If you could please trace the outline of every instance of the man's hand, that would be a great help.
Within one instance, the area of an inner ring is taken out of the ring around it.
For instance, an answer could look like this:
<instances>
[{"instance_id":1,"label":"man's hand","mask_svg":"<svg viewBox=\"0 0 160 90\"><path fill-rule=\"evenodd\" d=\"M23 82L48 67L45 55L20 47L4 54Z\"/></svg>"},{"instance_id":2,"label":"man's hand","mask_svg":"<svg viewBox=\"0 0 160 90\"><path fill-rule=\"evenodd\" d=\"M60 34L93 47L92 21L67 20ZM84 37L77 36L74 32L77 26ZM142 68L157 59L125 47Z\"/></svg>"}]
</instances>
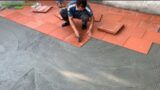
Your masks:
<instances>
[{"instance_id":1,"label":"man's hand","mask_svg":"<svg viewBox=\"0 0 160 90\"><path fill-rule=\"evenodd\" d=\"M77 29L73 20L73 17L69 17L69 21L72 28L77 38L77 41L80 42L81 40L80 35Z\"/></svg>"},{"instance_id":2,"label":"man's hand","mask_svg":"<svg viewBox=\"0 0 160 90\"><path fill-rule=\"evenodd\" d=\"M91 30L88 30L87 33L90 38L92 35L92 34Z\"/></svg>"}]
</instances>

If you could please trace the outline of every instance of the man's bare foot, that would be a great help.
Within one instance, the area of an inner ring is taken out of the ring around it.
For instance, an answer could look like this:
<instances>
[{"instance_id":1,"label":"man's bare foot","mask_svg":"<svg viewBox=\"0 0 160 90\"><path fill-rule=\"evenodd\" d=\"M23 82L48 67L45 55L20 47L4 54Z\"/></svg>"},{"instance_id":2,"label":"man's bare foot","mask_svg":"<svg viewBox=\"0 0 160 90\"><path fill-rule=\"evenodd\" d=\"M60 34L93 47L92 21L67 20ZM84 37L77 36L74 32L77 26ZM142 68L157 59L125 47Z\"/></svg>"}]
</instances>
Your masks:
<instances>
[{"instance_id":1,"label":"man's bare foot","mask_svg":"<svg viewBox=\"0 0 160 90\"><path fill-rule=\"evenodd\" d=\"M65 27L70 25L70 23L65 21L62 25L62 27Z\"/></svg>"}]
</instances>

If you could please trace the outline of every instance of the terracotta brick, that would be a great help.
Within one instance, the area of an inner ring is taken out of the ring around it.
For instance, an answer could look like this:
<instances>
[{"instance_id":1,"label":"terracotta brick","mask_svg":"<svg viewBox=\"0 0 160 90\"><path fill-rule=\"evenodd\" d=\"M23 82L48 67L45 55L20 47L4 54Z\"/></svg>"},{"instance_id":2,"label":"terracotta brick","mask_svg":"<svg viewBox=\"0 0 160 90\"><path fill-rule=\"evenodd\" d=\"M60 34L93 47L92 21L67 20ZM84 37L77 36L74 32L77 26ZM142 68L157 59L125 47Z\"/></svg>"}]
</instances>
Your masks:
<instances>
[{"instance_id":1,"label":"terracotta brick","mask_svg":"<svg viewBox=\"0 0 160 90\"><path fill-rule=\"evenodd\" d=\"M123 16L126 18L133 20L138 20L137 17L139 13L134 11L124 10L123 11Z\"/></svg>"},{"instance_id":2,"label":"terracotta brick","mask_svg":"<svg viewBox=\"0 0 160 90\"><path fill-rule=\"evenodd\" d=\"M45 21L43 22L48 22L54 24L62 21L60 20L53 14L54 15L50 15L42 18L39 20Z\"/></svg>"},{"instance_id":3,"label":"terracotta brick","mask_svg":"<svg viewBox=\"0 0 160 90\"><path fill-rule=\"evenodd\" d=\"M137 14L137 19L139 19L143 21L150 22L150 18L151 19L153 15L144 13L141 13Z\"/></svg>"},{"instance_id":4,"label":"terracotta brick","mask_svg":"<svg viewBox=\"0 0 160 90\"><path fill-rule=\"evenodd\" d=\"M76 36L75 38L75 34L73 34L71 35L65 39L65 42L67 42L73 45L78 47L82 47L84 44L90 40L90 37L86 34L82 34L82 39L81 37L82 41L80 42L78 42Z\"/></svg>"},{"instance_id":5,"label":"terracotta brick","mask_svg":"<svg viewBox=\"0 0 160 90\"><path fill-rule=\"evenodd\" d=\"M123 13L123 9L118 8L114 7L109 7L109 9L107 13L119 16L123 16L124 14Z\"/></svg>"},{"instance_id":6,"label":"terracotta brick","mask_svg":"<svg viewBox=\"0 0 160 90\"><path fill-rule=\"evenodd\" d=\"M32 21L32 18L31 18L27 16L23 15L19 17L14 21L20 24L24 24L29 22Z\"/></svg>"},{"instance_id":7,"label":"terracotta brick","mask_svg":"<svg viewBox=\"0 0 160 90\"><path fill-rule=\"evenodd\" d=\"M54 30L54 31L49 34L51 36L52 36L56 38L64 41L64 39L74 33L71 27L67 26L69 27L63 27L65 28L59 27Z\"/></svg>"},{"instance_id":8,"label":"terracotta brick","mask_svg":"<svg viewBox=\"0 0 160 90\"><path fill-rule=\"evenodd\" d=\"M138 27L151 31L158 32L158 28L160 27L160 24L155 23L151 22L141 21L141 23L136 27Z\"/></svg>"},{"instance_id":9,"label":"terracotta brick","mask_svg":"<svg viewBox=\"0 0 160 90\"><path fill-rule=\"evenodd\" d=\"M59 13L58 11L55 15L58 19L63 20L63 19Z\"/></svg>"},{"instance_id":10,"label":"terracotta brick","mask_svg":"<svg viewBox=\"0 0 160 90\"><path fill-rule=\"evenodd\" d=\"M49 23L45 23L35 28L35 30L39 31L43 33L48 34L55 30L56 27L54 27L54 24Z\"/></svg>"},{"instance_id":11,"label":"terracotta brick","mask_svg":"<svg viewBox=\"0 0 160 90\"><path fill-rule=\"evenodd\" d=\"M14 13L15 11L14 10L6 9L2 11L0 11L0 16L5 17L10 14Z\"/></svg>"},{"instance_id":12,"label":"terracotta brick","mask_svg":"<svg viewBox=\"0 0 160 90\"><path fill-rule=\"evenodd\" d=\"M114 14L104 14L103 17L102 21L105 22L120 22L118 21L122 20L123 16L121 16Z\"/></svg>"},{"instance_id":13,"label":"terracotta brick","mask_svg":"<svg viewBox=\"0 0 160 90\"><path fill-rule=\"evenodd\" d=\"M156 32L148 31L144 34L143 39L145 40L159 44L160 44L160 33Z\"/></svg>"},{"instance_id":14,"label":"terracotta brick","mask_svg":"<svg viewBox=\"0 0 160 90\"><path fill-rule=\"evenodd\" d=\"M119 22L124 24L126 26L134 28L135 27L141 22L141 20L128 18L129 17L123 17Z\"/></svg>"},{"instance_id":15,"label":"terracotta brick","mask_svg":"<svg viewBox=\"0 0 160 90\"><path fill-rule=\"evenodd\" d=\"M96 22L100 22L103 18L103 14L94 14L95 23Z\"/></svg>"},{"instance_id":16,"label":"terracotta brick","mask_svg":"<svg viewBox=\"0 0 160 90\"><path fill-rule=\"evenodd\" d=\"M34 13L47 13L52 7L51 6L47 6L45 5L46 6L41 6L36 8L36 9L33 10Z\"/></svg>"},{"instance_id":17,"label":"terracotta brick","mask_svg":"<svg viewBox=\"0 0 160 90\"><path fill-rule=\"evenodd\" d=\"M94 13L97 18L96 17L97 22L100 18L99 18L103 13L103 17L101 21L102 22L95 23L95 27L91 36L97 39L117 45L126 47L133 50L146 54L150 47L152 42L160 44L160 35L157 31L159 27L160 17L160 16L153 15L131 11L111 7L103 5L93 3L89 3ZM26 7L20 10L9 10L7 9L1 12L0 11L0 16L6 17L6 18L17 22L23 25L25 25L36 30L49 35L76 46L79 47L83 46L90 38L86 33L86 29L84 32L81 28L81 21L79 20L75 20L76 24L77 27L82 37L82 42L80 43L78 42L72 29L67 27L63 28L61 27L62 21L55 16L57 13L59 9L56 5L55 3L51 3L51 1L44 1L43 5L49 5L53 6L53 10L52 8L48 13L32 13L32 9L30 6L26 6ZM106 25L111 27L110 23L123 23L126 27L115 35L112 35L108 33L97 30L97 27L101 25Z\"/></svg>"},{"instance_id":18,"label":"terracotta brick","mask_svg":"<svg viewBox=\"0 0 160 90\"><path fill-rule=\"evenodd\" d=\"M152 44L153 43L147 40L137 38L131 37L131 39L130 37L124 45L124 47L125 47L132 50L145 54L149 54L148 53Z\"/></svg>"},{"instance_id":19,"label":"terracotta brick","mask_svg":"<svg viewBox=\"0 0 160 90\"><path fill-rule=\"evenodd\" d=\"M123 46L124 43L128 40L129 36L127 35L122 35L118 36L109 34L106 34L104 38L102 40L106 42L114 44L114 45Z\"/></svg>"},{"instance_id":20,"label":"terracotta brick","mask_svg":"<svg viewBox=\"0 0 160 90\"><path fill-rule=\"evenodd\" d=\"M27 23L25 25L34 29L35 28L45 23L39 20L33 19L31 20L33 21L30 21Z\"/></svg>"},{"instance_id":21,"label":"terracotta brick","mask_svg":"<svg viewBox=\"0 0 160 90\"><path fill-rule=\"evenodd\" d=\"M92 34L92 38L93 36L94 38L102 40L106 34L105 32L100 31L96 29L94 29Z\"/></svg>"},{"instance_id":22,"label":"terracotta brick","mask_svg":"<svg viewBox=\"0 0 160 90\"><path fill-rule=\"evenodd\" d=\"M134 28L132 29L130 34L132 35L130 35L131 37L142 38L145 33L147 30L143 28L135 27L137 28Z\"/></svg>"},{"instance_id":23,"label":"terracotta brick","mask_svg":"<svg viewBox=\"0 0 160 90\"><path fill-rule=\"evenodd\" d=\"M102 25L98 27L98 30L106 32L111 34L115 34L119 32L119 31L123 29L121 28L124 28L124 25L120 23L112 23L108 24Z\"/></svg>"},{"instance_id":24,"label":"terracotta brick","mask_svg":"<svg viewBox=\"0 0 160 90\"><path fill-rule=\"evenodd\" d=\"M160 16L156 15L158 16L154 15L153 15L151 19L151 22L154 23L158 23L159 25L160 21Z\"/></svg>"},{"instance_id":25,"label":"terracotta brick","mask_svg":"<svg viewBox=\"0 0 160 90\"><path fill-rule=\"evenodd\" d=\"M14 12L5 16L6 18L12 20L16 20L21 17L22 17L24 16L20 13L18 12Z\"/></svg>"}]
</instances>

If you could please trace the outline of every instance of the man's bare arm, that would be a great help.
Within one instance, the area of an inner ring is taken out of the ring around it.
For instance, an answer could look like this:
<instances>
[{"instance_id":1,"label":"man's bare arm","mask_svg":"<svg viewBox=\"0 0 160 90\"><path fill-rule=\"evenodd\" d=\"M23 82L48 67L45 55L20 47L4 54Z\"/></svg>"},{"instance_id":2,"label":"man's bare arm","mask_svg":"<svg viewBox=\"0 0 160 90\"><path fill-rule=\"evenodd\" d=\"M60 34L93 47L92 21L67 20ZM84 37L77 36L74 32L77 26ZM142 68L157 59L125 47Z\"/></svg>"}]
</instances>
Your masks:
<instances>
[{"instance_id":1,"label":"man's bare arm","mask_svg":"<svg viewBox=\"0 0 160 90\"><path fill-rule=\"evenodd\" d=\"M89 26L88 32L87 32L90 37L94 26L94 17L92 15L91 20L91 22Z\"/></svg>"},{"instance_id":2,"label":"man's bare arm","mask_svg":"<svg viewBox=\"0 0 160 90\"><path fill-rule=\"evenodd\" d=\"M76 35L76 37L78 37L79 39L80 36L75 24L73 20L73 17L69 17L69 21L72 28Z\"/></svg>"}]
</instances>

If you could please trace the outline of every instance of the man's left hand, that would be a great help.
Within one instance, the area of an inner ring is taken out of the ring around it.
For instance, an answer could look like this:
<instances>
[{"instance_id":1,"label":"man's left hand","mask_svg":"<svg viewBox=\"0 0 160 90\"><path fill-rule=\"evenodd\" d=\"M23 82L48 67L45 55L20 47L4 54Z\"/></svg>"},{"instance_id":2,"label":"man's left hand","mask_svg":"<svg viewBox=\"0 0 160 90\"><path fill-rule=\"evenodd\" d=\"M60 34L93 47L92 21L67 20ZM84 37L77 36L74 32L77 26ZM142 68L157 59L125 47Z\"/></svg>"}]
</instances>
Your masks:
<instances>
[{"instance_id":1,"label":"man's left hand","mask_svg":"<svg viewBox=\"0 0 160 90\"><path fill-rule=\"evenodd\" d=\"M91 31L88 31L87 33L90 38L92 35Z\"/></svg>"}]
</instances>

